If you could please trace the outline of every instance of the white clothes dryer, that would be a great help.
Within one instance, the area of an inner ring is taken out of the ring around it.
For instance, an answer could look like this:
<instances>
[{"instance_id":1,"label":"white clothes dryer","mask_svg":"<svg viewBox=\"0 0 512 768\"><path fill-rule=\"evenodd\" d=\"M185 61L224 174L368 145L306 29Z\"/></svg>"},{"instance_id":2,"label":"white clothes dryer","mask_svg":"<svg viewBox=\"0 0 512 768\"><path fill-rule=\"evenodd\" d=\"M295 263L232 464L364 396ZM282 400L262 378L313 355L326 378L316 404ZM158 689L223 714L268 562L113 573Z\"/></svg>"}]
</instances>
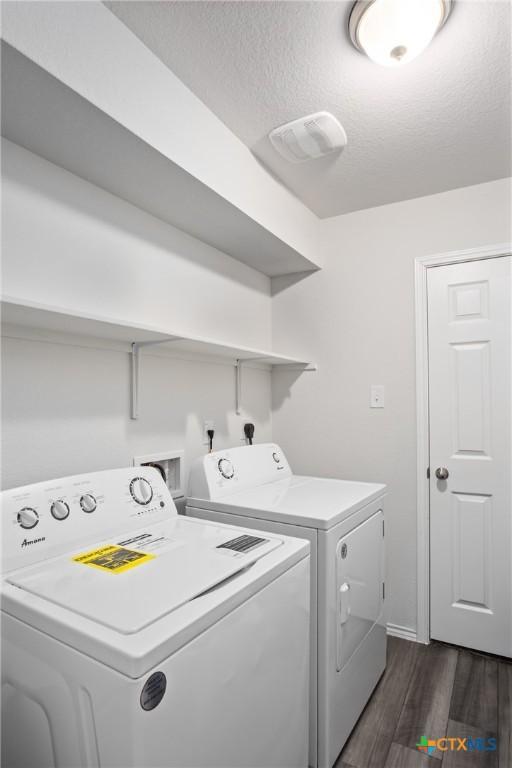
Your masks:
<instances>
[{"instance_id":1,"label":"white clothes dryer","mask_svg":"<svg viewBox=\"0 0 512 768\"><path fill-rule=\"evenodd\" d=\"M384 615L384 511L385 485L293 475L282 450L275 444L260 444L211 453L197 460L191 469L186 514L195 517L263 529L273 534L297 536L311 541L311 653L309 765L315 768L332 767L386 666L386 633Z\"/></svg>"},{"instance_id":2,"label":"white clothes dryer","mask_svg":"<svg viewBox=\"0 0 512 768\"><path fill-rule=\"evenodd\" d=\"M150 768L305 767L307 763L309 652L309 542L297 539L178 516L171 496L157 469L140 467L81 475L5 491L2 495L3 569L1 587L2 627L2 766L9 768Z\"/></svg>"}]
</instances>

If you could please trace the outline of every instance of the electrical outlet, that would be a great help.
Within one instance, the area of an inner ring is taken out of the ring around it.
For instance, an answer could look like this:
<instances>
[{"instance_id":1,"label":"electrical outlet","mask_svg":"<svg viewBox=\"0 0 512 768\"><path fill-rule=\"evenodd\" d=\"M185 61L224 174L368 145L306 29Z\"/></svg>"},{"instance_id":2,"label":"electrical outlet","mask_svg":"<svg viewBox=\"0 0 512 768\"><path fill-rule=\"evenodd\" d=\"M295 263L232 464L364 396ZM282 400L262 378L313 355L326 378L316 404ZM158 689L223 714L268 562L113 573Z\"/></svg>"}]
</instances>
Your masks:
<instances>
[{"instance_id":1,"label":"electrical outlet","mask_svg":"<svg viewBox=\"0 0 512 768\"><path fill-rule=\"evenodd\" d=\"M385 390L383 385L379 385L375 384L371 385L370 394L370 408L384 408Z\"/></svg>"},{"instance_id":2,"label":"electrical outlet","mask_svg":"<svg viewBox=\"0 0 512 768\"><path fill-rule=\"evenodd\" d=\"M213 420L205 420L203 423L203 445L205 445L209 446L209 440L208 433L207 435L208 430L213 430L215 429L215 425Z\"/></svg>"}]
</instances>

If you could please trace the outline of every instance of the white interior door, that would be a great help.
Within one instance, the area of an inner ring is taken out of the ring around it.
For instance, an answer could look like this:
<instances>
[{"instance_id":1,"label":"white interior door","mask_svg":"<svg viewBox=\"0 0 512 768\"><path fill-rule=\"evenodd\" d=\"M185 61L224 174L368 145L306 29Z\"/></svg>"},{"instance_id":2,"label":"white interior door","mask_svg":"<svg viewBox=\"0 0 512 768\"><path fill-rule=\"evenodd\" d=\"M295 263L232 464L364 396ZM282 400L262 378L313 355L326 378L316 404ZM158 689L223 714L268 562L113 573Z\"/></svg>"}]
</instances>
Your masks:
<instances>
[{"instance_id":1,"label":"white interior door","mask_svg":"<svg viewBox=\"0 0 512 768\"><path fill-rule=\"evenodd\" d=\"M428 309L430 444L430 588L431 638L512 657L511 388L511 256L496 258L428 268Z\"/></svg>"}]
</instances>

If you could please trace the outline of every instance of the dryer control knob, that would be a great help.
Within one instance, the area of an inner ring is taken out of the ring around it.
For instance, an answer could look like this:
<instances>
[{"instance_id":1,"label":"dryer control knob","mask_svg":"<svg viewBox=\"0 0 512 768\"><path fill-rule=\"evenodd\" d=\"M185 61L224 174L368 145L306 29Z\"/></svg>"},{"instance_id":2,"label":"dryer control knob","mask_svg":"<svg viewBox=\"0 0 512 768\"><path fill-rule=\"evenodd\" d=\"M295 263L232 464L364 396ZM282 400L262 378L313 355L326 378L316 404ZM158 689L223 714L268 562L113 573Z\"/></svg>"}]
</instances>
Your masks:
<instances>
[{"instance_id":1,"label":"dryer control knob","mask_svg":"<svg viewBox=\"0 0 512 768\"><path fill-rule=\"evenodd\" d=\"M97 506L97 502L95 498L92 494L84 494L80 500L80 505L83 511L87 513L91 513L94 512Z\"/></svg>"},{"instance_id":2,"label":"dryer control knob","mask_svg":"<svg viewBox=\"0 0 512 768\"><path fill-rule=\"evenodd\" d=\"M25 529L29 529L33 528L37 525L39 521L39 517L37 512L33 508L25 507L20 510L17 515L17 521L21 528Z\"/></svg>"},{"instance_id":3,"label":"dryer control knob","mask_svg":"<svg viewBox=\"0 0 512 768\"><path fill-rule=\"evenodd\" d=\"M133 478L130 484L130 492L133 499L139 504L146 505L153 499L153 490L149 482L144 478Z\"/></svg>"},{"instance_id":4,"label":"dryer control knob","mask_svg":"<svg viewBox=\"0 0 512 768\"><path fill-rule=\"evenodd\" d=\"M57 520L63 520L67 518L69 514L70 510L68 505L65 501L61 500L56 500L51 506L51 513L53 517Z\"/></svg>"},{"instance_id":5,"label":"dryer control knob","mask_svg":"<svg viewBox=\"0 0 512 768\"><path fill-rule=\"evenodd\" d=\"M277 452L273 452L272 456L275 463L280 463L281 459L280 456Z\"/></svg>"},{"instance_id":6,"label":"dryer control knob","mask_svg":"<svg viewBox=\"0 0 512 768\"><path fill-rule=\"evenodd\" d=\"M229 479L233 478L234 474L234 468L232 463L229 459L223 458L218 461L218 468L221 474L225 479Z\"/></svg>"}]
</instances>

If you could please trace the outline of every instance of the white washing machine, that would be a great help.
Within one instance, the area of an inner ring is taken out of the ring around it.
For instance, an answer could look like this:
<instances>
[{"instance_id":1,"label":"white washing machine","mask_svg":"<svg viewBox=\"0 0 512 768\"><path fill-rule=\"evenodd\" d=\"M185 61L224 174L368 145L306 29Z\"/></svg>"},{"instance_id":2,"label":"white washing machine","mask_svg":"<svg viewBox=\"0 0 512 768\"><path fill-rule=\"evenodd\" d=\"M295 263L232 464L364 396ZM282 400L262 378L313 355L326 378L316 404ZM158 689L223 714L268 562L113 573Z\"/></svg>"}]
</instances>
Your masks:
<instances>
[{"instance_id":1,"label":"white washing machine","mask_svg":"<svg viewBox=\"0 0 512 768\"><path fill-rule=\"evenodd\" d=\"M384 615L384 499L386 485L293 475L283 452L276 444L261 444L212 453L201 458L193 466L190 476L186 515L263 529L275 534L286 534L310 539L311 545L311 663L309 764L315 768L331 768L368 700L385 667L386 659L386 633Z\"/></svg>"},{"instance_id":2,"label":"white washing machine","mask_svg":"<svg viewBox=\"0 0 512 768\"><path fill-rule=\"evenodd\" d=\"M2 764L3 768L195 767L216 768L307 766L307 742L309 659L309 542L178 516L170 493L156 469L139 467L71 477L7 491L2 494L3 572L1 587L2 623Z\"/></svg>"}]
</instances>

